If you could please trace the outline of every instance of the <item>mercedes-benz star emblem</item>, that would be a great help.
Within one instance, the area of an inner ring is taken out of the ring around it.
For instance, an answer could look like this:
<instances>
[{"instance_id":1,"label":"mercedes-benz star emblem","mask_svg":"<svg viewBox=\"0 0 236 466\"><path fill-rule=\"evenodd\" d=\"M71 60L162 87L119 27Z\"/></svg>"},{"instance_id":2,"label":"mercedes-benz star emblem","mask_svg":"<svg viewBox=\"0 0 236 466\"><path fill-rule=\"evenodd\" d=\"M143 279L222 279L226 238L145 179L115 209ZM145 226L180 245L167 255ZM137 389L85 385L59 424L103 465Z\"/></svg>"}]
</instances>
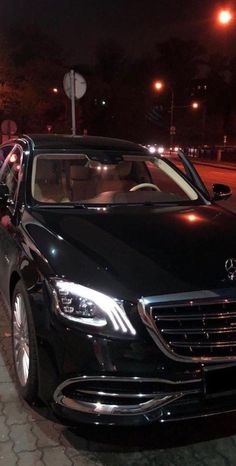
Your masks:
<instances>
[{"instance_id":1,"label":"mercedes-benz star emblem","mask_svg":"<svg viewBox=\"0 0 236 466\"><path fill-rule=\"evenodd\" d=\"M227 260L226 260L225 264L225 268L228 274L228 278L233 281L234 280L236 280L236 260L235 258L231 258Z\"/></svg>"}]
</instances>

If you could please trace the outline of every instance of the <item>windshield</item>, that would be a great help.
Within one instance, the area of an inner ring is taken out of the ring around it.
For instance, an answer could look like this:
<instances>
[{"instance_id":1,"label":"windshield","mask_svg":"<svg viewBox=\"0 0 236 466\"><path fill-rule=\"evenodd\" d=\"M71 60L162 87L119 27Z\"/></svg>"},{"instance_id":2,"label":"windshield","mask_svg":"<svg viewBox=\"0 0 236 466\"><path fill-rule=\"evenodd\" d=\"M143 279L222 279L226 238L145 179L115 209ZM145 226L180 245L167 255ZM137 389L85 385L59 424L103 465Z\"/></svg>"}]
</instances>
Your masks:
<instances>
[{"instance_id":1,"label":"windshield","mask_svg":"<svg viewBox=\"0 0 236 466\"><path fill-rule=\"evenodd\" d=\"M98 161L90 158L85 154L45 154L36 156L33 161L31 187L33 197L38 203L49 204L58 204L62 203L69 204L98 205L115 204L176 203L198 200L198 194L184 178L171 164L160 158L136 155L127 155L117 158Z\"/></svg>"}]
</instances>

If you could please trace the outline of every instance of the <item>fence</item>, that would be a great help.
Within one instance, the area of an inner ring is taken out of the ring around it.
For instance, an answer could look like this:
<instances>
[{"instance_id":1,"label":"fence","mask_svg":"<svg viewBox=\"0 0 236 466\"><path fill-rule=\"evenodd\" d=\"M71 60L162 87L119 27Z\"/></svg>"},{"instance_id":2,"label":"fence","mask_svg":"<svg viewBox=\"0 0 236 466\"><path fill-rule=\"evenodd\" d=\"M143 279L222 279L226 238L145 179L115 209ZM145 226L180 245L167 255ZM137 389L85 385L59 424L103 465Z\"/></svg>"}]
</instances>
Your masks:
<instances>
[{"instance_id":1,"label":"fence","mask_svg":"<svg viewBox=\"0 0 236 466\"><path fill-rule=\"evenodd\" d=\"M202 147L185 147L184 150L185 154L189 156L189 157L208 160L225 161L229 162L236 163L236 146L204 146Z\"/></svg>"}]
</instances>

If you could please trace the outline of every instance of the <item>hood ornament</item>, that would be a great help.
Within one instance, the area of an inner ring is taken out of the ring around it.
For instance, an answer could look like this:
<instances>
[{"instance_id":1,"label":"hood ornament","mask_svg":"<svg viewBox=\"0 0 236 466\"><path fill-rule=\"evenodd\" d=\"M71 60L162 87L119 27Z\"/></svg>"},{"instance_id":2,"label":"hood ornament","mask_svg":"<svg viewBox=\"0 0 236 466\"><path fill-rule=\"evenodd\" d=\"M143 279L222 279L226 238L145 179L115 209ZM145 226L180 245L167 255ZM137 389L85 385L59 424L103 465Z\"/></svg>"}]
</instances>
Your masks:
<instances>
[{"instance_id":1,"label":"hood ornament","mask_svg":"<svg viewBox=\"0 0 236 466\"><path fill-rule=\"evenodd\" d=\"M228 274L228 278L232 281L236 280L236 260L235 258L231 258L227 260L226 259L225 266L226 271Z\"/></svg>"}]
</instances>

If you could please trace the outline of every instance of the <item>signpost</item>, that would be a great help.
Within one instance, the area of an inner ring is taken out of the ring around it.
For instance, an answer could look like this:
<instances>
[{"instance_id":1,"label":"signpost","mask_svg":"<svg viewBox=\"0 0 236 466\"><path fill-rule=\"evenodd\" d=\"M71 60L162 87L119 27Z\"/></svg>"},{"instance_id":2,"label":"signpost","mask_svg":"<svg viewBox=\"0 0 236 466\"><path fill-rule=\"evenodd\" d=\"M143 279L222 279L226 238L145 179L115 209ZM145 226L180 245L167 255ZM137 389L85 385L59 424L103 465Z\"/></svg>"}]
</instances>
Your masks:
<instances>
[{"instance_id":1,"label":"signpost","mask_svg":"<svg viewBox=\"0 0 236 466\"><path fill-rule=\"evenodd\" d=\"M1 124L1 130L2 134L10 136L15 134L17 131L17 126L15 122L15 121L8 119L7 120L3 120Z\"/></svg>"},{"instance_id":2,"label":"signpost","mask_svg":"<svg viewBox=\"0 0 236 466\"><path fill-rule=\"evenodd\" d=\"M71 101L72 126L72 135L76 135L76 123L75 106L75 102L76 98L78 100L83 97L87 89L87 85L85 79L80 74L75 72L74 70L70 70L70 72L66 73L64 77L63 84L64 89L65 93L67 96Z\"/></svg>"},{"instance_id":3,"label":"signpost","mask_svg":"<svg viewBox=\"0 0 236 466\"><path fill-rule=\"evenodd\" d=\"M170 129L170 135L175 135L176 133L176 127L175 126L171 126Z\"/></svg>"}]
</instances>

